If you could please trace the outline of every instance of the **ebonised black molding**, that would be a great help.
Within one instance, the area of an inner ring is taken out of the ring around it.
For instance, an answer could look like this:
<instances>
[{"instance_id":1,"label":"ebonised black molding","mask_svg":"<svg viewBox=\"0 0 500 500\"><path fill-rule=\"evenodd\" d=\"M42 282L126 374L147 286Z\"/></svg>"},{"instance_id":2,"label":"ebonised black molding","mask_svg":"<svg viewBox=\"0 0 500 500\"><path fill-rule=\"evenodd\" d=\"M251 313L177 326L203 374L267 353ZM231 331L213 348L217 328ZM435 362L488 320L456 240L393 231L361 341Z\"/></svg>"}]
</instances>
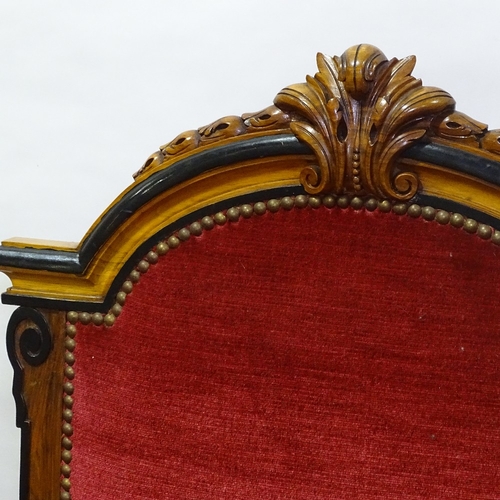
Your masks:
<instances>
[{"instance_id":1,"label":"ebonised black molding","mask_svg":"<svg viewBox=\"0 0 500 500\"><path fill-rule=\"evenodd\" d=\"M5 304L37 307L47 309L70 311L69 310L106 313L114 303L116 294L131 271L150 249L163 239L178 230L200 219L206 215L212 215L228 208L246 203L252 203L273 198L280 198L286 196L294 196L306 193L300 185L292 186L259 191L242 196L231 198L208 206L201 210L195 211L167 226L139 246L114 279L103 302L98 303L94 302L65 301L28 296L15 296L4 293L1 300Z\"/></svg>"},{"instance_id":2,"label":"ebonised black molding","mask_svg":"<svg viewBox=\"0 0 500 500\"><path fill-rule=\"evenodd\" d=\"M80 256L78 252L61 251L45 249L23 248L0 246L0 262L3 267L11 267L24 268L36 270L49 270L57 272L80 273L82 268L80 261Z\"/></svg>"},{"instance_id":3,"label":"ebonised black molding","mask_svg":"<svg viewBox=\"0 0 500 500\"><path fill-rule=\"evenodd\" d=\"M101 219L95 228L82 243L78 252L0 246L0 266L53 271L71 274L82 274L100 247L134 212L160 194L178 184L211 170L237 162L265 157L293 155L311 155L312 151L292 134L284 134L241 140L228 145L214 147L178 161L167 168L159 171L133 186ZM200 217L238 204L305 192L299 185L265 192L257 192L247 196L229 200L190 215L165 228L152 239L143 243L116 278L103 303L86 303L46 299L34 297L3 294L2 301L7 304L26 305L44 308L67 310L105 311L127 274L146 252L164 236L177 230ZM405 151L403 157L434 164L455 171L465 173L480 180L500 186L500 163L448 146L426 142L421 142L413 145ZM452 211L457 211L500 230L500 221L494 217L447 200L417 195L415 201Z\"/></svg>"},{"instance_id":4,"label":"ebonised black molding","mask_svg":"<svg viewBox=\"0 0 500 500\"><path fill-rule=\"evenodd\" d=\"M130 191L114 206L104 215L95 229L82 244L80 252L80 264L84 270L98 249L118 227L124 223L135 211L161 193L181 183L198 176L207 171L239 162L266 157L309 153L309 148L299 143L294 135L274 135L276 136L254 138L247 140L243 140L233 144L213 148L179 161L173 165L152 175Z\"/></svg>"},{"instance_id":5,"label":"ebonised black molding","mask_svg":"<svg viewBox=\"0 0 500 500\"><path fill-rule=\"evenodd\" d=\"M448 146L432 143L416 143L404 153L403 157L429 163L444 167L453 171L460 172L497 186L500 186L500 161L495 161L464 151Z\"/></svg>"},{"instance_id":6,"label":"ebonised black molding","mask_svg":"<svg viewBox=\"0 0 500 500\"><path fill-rule=\"evenodd\" d=\"M78 274L83 273L97 251L102 245L135 211L161 193L179 184L211 170L238 162L272 156L311 154L309 148L301 143L292 135L275 135L239 141L230 145L215 147L179 161L169 167L150 176L142 182L138 182L127 194L103 216L92 233L83 241L79 252L60 251L9 247L0 246L0 265L4 267L17 267L36 270L47 270Z\"/></svg>"}]
</instances>

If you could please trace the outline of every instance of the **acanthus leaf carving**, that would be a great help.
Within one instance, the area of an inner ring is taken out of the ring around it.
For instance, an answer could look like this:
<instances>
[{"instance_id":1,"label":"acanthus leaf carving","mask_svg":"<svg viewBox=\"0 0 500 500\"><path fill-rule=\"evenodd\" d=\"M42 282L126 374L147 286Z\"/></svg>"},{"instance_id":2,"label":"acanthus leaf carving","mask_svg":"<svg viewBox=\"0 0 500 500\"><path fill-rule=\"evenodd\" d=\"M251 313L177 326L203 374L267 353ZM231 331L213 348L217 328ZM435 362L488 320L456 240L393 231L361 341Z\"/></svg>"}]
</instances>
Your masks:
<instances>
[{"instance_id":1,"label":"acanthus leaf carving","mask_svg":"<svg viewBox=\"0 0 500 500\"><path fill-rule=\"evenodd\" d=\"M404 150L427 133L431 123L438 116L450 114L454 109L455 101L446 91L432 87L423 87L421 81L410 76L415 64L415 57L388 60L380 50L370 45L363 44L350 48L339 58L317 54L318 72L314 77L307 76L305 83L293 85L282 90L276 97L274 104L292 116L291 128L298 138L309 145L316 154L318 161L318 168L308 167L300 177L307 192L314 193L328 191L367 194L401 200L409 199L415 194L418 187L418 180L413 172L398 172L397 159Z\"/></svg>"},{"instance_id":2,"label":"acanthus leaf carving","mask_svg":"<svg viewBox=\"0 0 500 500\"><path fill-rule=\"evenodd\" d=\"M300 175L300 181L308 193L317 194L330 192L373 196L398 200L408 200L414 196L419 186L418 176L399 160L405 151L416 142L426 141L443 143L493 157L500 155L500 130L488 130L486 124L477 121L455 110L455 100L446 92L438 88L423 86L422 81L411 76L417 60L414 56L390 60L376 47L365 43L350 48L340 56L317 55L318 72L312 77L307 75L305 82L288 86L279 92L272 105L256 113L246 113L241 116L226 116L206 126L183 132L150 156L133 178L141 179L144 173L158 170L170 159L237 138L245 138L251 135L282 134L292 133L302 142L308 145L316 157L316 164L305 166Z\"/></svg>"}]
</instances>

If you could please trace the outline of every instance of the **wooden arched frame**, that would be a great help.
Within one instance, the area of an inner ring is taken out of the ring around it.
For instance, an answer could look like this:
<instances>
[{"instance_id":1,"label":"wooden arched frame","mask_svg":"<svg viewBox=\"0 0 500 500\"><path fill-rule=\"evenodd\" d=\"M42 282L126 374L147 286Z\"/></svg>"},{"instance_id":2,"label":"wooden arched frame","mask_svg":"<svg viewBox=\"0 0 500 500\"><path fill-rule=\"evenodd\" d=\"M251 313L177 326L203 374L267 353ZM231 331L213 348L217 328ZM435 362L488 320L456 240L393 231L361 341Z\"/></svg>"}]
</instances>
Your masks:
<instances>
[{"instance_id":1,"label":"wooden arched frame","mask_svg":"<svg viewBox=\"0 0 500 500\"><path fill-rule=\"evenodd\" d=\"M206 216L239 204L306 194L315 197L334 195L355 206L370 199L402 213L412 206L428 206L466 216L456 223L466 225L466 230L500 245L500 132L455 111L455 100L443 90L425 86L411 75L415 57L388 60L380 50L367 44L352 47L339 57L318 56L318 73L303 83L292 85L279 92L272 105L258 113L226 117L199 129L183 133L151 155L136 175L134 183L118 197L88 231L77 247L41 241L13 239L3 242L0 248L0 269L12 279L12 286L3 296L3 303L23 306L14 313L8 328L8 352L14 368L14 392L18 411L17 425L22 428L21 499L70 498L72 355L73 343L67 321L77 311L108 313L126 276L160 239Z\"/></svg>"}]
</instances>

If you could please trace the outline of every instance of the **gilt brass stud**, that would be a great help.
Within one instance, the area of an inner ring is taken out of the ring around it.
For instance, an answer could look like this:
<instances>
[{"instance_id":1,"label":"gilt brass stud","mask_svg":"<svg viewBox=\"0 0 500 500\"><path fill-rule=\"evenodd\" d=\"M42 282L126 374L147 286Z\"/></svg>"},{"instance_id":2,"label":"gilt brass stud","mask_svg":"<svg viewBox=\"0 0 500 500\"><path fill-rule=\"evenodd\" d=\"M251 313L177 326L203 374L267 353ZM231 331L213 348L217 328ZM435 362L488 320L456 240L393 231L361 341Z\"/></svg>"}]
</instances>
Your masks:
<instances>
[{"instance_id":1,"label":"gilt brass stud","mask_svg":"<svg viewBox=\"0 0 500 500\"><path fill-rule=\"evenodd\" d=\"M407 212L408 216L412 217L413 218L417 218L421 216L422 210L421 206L417 204L413 204L409 206Z\"/></svg>"},{"instance_id":2,"label":"gilt brass stud","mask_svg":"<svg viewBox=\"0 0 500 500\"><path fill-rule=\"evenodd\" d=\"M435 219L439 224L444 225L448 224L450 220L450 213L446 211L442 210L438 210L436 213Z\"/></svg>"},{"instance_id":3,"label":"gilt brass stud","mask_svg":"<svg viewBox=\"0 0 500 500\"><path fill-rule=\"evenodd\" d=\"M137 264L137 270L142 274L146 273L148 271L149 267L149 262L145 259L143 259L139 261L139 264ZM132 279L132 281L136 282L140 280L137 277L136 279Z\"/></svg>"},{"instance_id":4,"label":"gilt brass stud","mask_svg":"<svg viewBox=\"0 0 500 500\"><path fill-rule=\"evenodd\" d=\"M65 395L63 399L64 404L67 408L72 409L73 405L73 399L71 396Z\"/></svg>"},{"instance_id":5,"label":"gilt brass stud","mask_svg":"<svg viewBox=\"0 0 500 500\"><path fill-rule=\"evenodd\" d=\"M121 291L117 294L116 298L116 302L122 306L125 304L127 295L125 292Z\"/></svg>"},{"instance_id":6,"label":"gilt brass stud","mask_svg":"<svg viewBox=\"0 0 500 500\"><path fill-rule=\"evenodd\" d=\"M320 207L321 205L321 198L317 196L310 196L309 199L309 206L310 206L314 209L316 209Z\"/></svg>"},{"instance_id":7,"label":"gilt brass stud","mask_svg":"<svg viewBox=\"0 0 500 500\"><path fill-rule=\"evenodd\" d=\"M203 229L210 230L214 228L215 223L213 218L209 216L206 216L201 219L201 224L203 228Z\"/></svg>"},{"instance_id":8,"label":"gilt brass stud","mask_svg":"<svg viewBox=\"0 0 500 500\"><path fill-rule=\"evenodd\" d=\"M73 380L75 375L74 373L74 369L70 366L65 366L64 371L65 377L70 380Z\"/></svg>"},{"instance_id":9,"label":"gilt brass stud","mask_svg":"<svg viewBox=\"0 0 500 500\"><path fill-rule=\"evenodd\" d=\"M203 228L200 222L196 221L197 222L194 222L189 226L189 230L191 234L195 236L199 236L202 234L203 230Z\"/></svg>"},{"instance_id":10,"label":"gilt brass stud","mask_svg":"<svg viewBox=\"0 0 500 500\"><path fill-rule=\"evenodd\" d=\"M167 244L170 249L175 249L179 247L180 243L180 241L178 237L174 236L170 236L167 240Z\"/></svg>"},{"instance_id":11,"label":"gilt brass stud","mask_svg":"<svg viewBox=\"0 0 500 500\"><path fill-rule=\"evenodd\" d=\"M253 209L252 205L248 204L243 204L240 208L240 212L242 217L246 219L250 218L253 214Z\"/></svg>"},{"instance_id":12,"label":"gilt brass stud","mask_svg":"<svg viewBox=\"0 0 500 500\"><path fill-rule=\"evenodd\" d=\"M74 392L74 387L72 383L70 382L65 382L63 385L63 389L66 394L72 396Z\"/></svg>"},{"instance_id":13,"label":"gilt brass stud","mask_svg":"<svg viewBox=\"0 0 500 500\"><path fill-rule=\"evenodd\" d=\"M392 209L392 204L387 200L382 200L378 202L378 210L384 213L389 213Z\"/></svg>"},{"instance_id":14,"label":"gilt brass stud","mask_svg":"<svg viewBox=\"0 0 500 500\"><path fill-rule=\"evenodd\" d=\"M291 197L287 196L282 198L280 204L283 209L288 211L291 210L294 206L294 201Z\"/></svg>"},{"instance_id":15,"label":"gilt brass stud","mask_svg":"<svg viewBox=\"0 0 500 500\"><path fill-rule=\"evenodd\" d=\"M104 322L105 326L110 327L114 325L116 318L113 314L109 313L104 316Z\"/></svg>"},{"instance_id":16,"label":"gilt brass stud","mask_svg":"<svg viewBox=\"0 0 500 500\"><path fill-rule=\"evenodd\" d=\"M66 316L69 323L70 322L71 324L75 324L78 322L78 318L79 318L78 312L73 311L69 311Z\"/></svg>"},{"instance_id":17,"label":"gilt brass stud","mask_svg":"<svg viewBox=\"0 0 500 500\"><path fill-rule=\"evenodd\" d=\"M336 203L336 197L332 195L325 195L323 198L323 205L327 208L331 208L335 207Z\"/></svg>"},{"instance_id":18,"label":"gilt brass stud","mask_svg":"<svg viewBox=\"0 0 500 500\"><path fill-rule=\"evenodd\" d=\"M123 291L127 294L131 293L133 289L133 284L130 280L126 280L122 286L121 289Z\"/></svg>"},{"instance_id":19,"label":"gilt brass stud","mask_svg":"<svg viewBox=\"0 0 500 500\"><path fill-rule=\"evenodd\" d=\"M351 207L355 210L360 210L363 208L364 204L363 200L359 197L356 196L352 198L350 203Z\"/></svg>"},{"instance_id":20,"label":"gilt brass stud","mask_svg":"<svg viewBox=\"0 0 500 500\"><path fill-rule=\"evenodd\" d=\"M91 320L91 316L89 313L85 312L81 312L80 314L79 312L79 322L83 324L83 325L87 325L90 324Z\"/></svg>"},{"instance_id":21,"label":"gilt brass stud","mask_svg":"<svg viewBox=\"0 0 500 500\"><path fill-rule=\"evenodd\" d=\"M485 224L480 223L478 226L477 230L477 234L481 239L485 239L486 240L491 238L492 234L492 228L489 226Z\"/></svg>"},{"instance_id":22,"label":"gilt brass stud","mask_svg":"<svg viewBox=\"0 0 500 500\"><path fill-rule=\"evenodd\" d=\"M118 303L115 303L112 307L110 311L110 313L117 317L121 314L122 310L122 306Z\"/></svg>"},{"instance_id":23,"label":"gilt brass stud","mask_svg":"<svg viewBox=\"0 0 500 500\"><path fill-rule=\"evenodd\" d=\"M92 314L92 321L94 325L99 326L103 324L103 315L100 313L96 313ZM126 295L125 292L120 292L118 293Z\"/></svg>"},{"instance_id":24,"label":"gilt brass stud","mask_svg":"<svg viewBox=\"0 0 500 500\"><path fill-rule=\"evenodd\" d=\"M68 351L72 352L75 348L76 347L76 343L74 339L70 338L67 337L65 340L65 347Z\"/></svg>"},{"instance_id":25,"label":"gilt brass stud","mask_svg":"<svg viewBox=\"0 0 500 500\"><path fill-rule=\"evenodd\" d=\"M133 283L137 283L139 282L141 273L140 272L138 269L135 269L131 271L129 275L129 280ZM149 266L150 265L146 266L149 267ZM145 260L144 262L146 262Z\"/></svg>"},{"instance_id":26,"label":"gilt brass stud","mask_svg":"<svg viewBox=\"0 0 500 500\"><path fill-rule=\"evenodd\" d=\"M450 217L450 224L454 227L459 228L463 227L464 221L465 220L463 216L461 214L457 213L453 213Z\"/></svg>"},{"instance_id":27,"label":"gilt brass stud","mask_svg":"<svg viewBox=\"0 0 500 500\"><path fill-rule=\"evenodd\" d=\"M258 202L254 204L253 209L255 214L260 216L261 215L265 214L267 210L266 204L263 202Z\"/></svg>"},{"instance_id":28,"label":"gilt brass stud","mask_svg":"<svg viewBox=\"0 0 500 500\"><path fill-rule=\"evenodd\" d=\"M424 218L426 220L430 221L434 220L434 219L436 215L436 209L433 209L435 208L428 206L426 206L422 208L422 218Z\"/></svg>"},{"instance_id":29,"label":"gilt brass stud","mask_svg":"<svg viewBox=\"0 0 500 500\"><path fill-rule=\"evenodd\" d=\"M137 270L142 274L148 271L150 265L148 261L144 259L143 259L138 263L137 268ZM133 279L132 281L134 281Z\"/></svg>"},{"instance_id":30,"label":"gilt brass stud","mask_svg":"<svg viewBox=\"0 0 500 500\"><path fill-rule=\"evenodd\" d=\"M378 201L374 198L369 198L363 202L366 209L367 210L370 212L372 212L376 210L378 206Z\"/></svg>"},{"instance_id":31,"label":"gilt brass stud","mask_svg":"<svg viewBox=\"0 0 500 500\"><path fill-rule=\"evenodd\" d=\"M66 325L66 335L71 338L74 338L76 335L76 326L73 324L69 325ZM78 317L77 313L75 313L77 318L79 318ZM69 312L68 315L70 314Z\"/></svg>"},{"instance_id":32,"label":"gilt brass stud","mask_svg":"<svg viewBox=\"0 0 500 500\"><path fill-rule=\"evenodd\" d=\"M166 243L162 241L163 242L158 243L156 247L156 251L158 255L164 255L169 251L169 247Z\"/></svg>"},{"instance_id":33,"label":"gilt brass stud","mask_svg":"<svg viewBox=\"0 0 500 500\"><path fill-rule=\"evenodd\" d=\"M216 214L215 213L214 220L216 224L221 226L224 225L227 221L227 219L226 215L222 212L220 212Z\"/></svg>"},{"instance_id":34,"label":"gilt brass stud","mask_svg":"<svg viewBox=\"0 0 500 500\"><path fill-rule=\"evenodd\" d=\"M68 464L64 463L61 465L60 471L61 469L61 474L65 477L69 477L71 473L71 468Z\"/></svg>"},{"instance_id":35,"label":"gilt brass stud","mask_svg":"<svg viewBox=\"0 0 500 500\"><path fill-rule=\"evenodd\" d=\"M280 203L279 201L275 199L270 199L272 200L268 200L267 205L267 209L272 213L278 212L280 208Z\"/></svg>"},{"instance_id":36,"label":"gilt brass stud","mask_svg":"<svg viewBox=\"0 0 500 500\"><path fill-rule=\"evenodd\" d=\"M348 196L344 195L341 196L337 198L337 204L340 208L344 209L348 207L350 203L350 200Z\"/></svg>"},{"instance_id":37,"label":"gilt brass stud","mask_svg":"<svg viewBox=\"0 0 500 500\"><path fill-rule=\"evenodd\" d=\"M62 425L62 430L64 435L71 437L73 434L73 426L70 424L66 422L65 421Z\"/></svg>"},{"instance_id":38,"label":"gilt brass stud","mask_svg":"<svg viewBox=\"0 0 500 500\"><path fill-rule=\"evenodd\" d=\"M145 260L151 264L156 264L158 261L159 256L156 252L152 251L149 251L147 255Z\"/></svg>"},{"instance_id":39,"label":"gilt brass stud","mask_svg":"<svg viewBox=\"0 0 500 500\"><path fill-rule=\"evenodd\" d=\"M178 232L178 239L181 241L186 241L190 238L191 234L188 228L181 228Z\"/></svg>"},{"instance_id":40,"label":"gilt brass stud","mask_svg":"<svg viewBox=\"0 0 500 500\"><path fill-rule=\"evenodd\" d=\"M61 484L62 488L68 492L70 490L71 486L71 484L69 478L64 478L62 479L61 480Z\"/></svg>"},{"instance_id":41,"label":"gilt brass stud","mask_svg":"<svg viewBox=\"0 0 500 500\"><path fill-rule=\"evenodd\" d=\"M66 363L71 366L74 364L75 360L73 352L67 351L66 350L64 358Z\"/></svg>"},{"instance_id":42,"label":"gilt brass stud","mask_svg":"<svg viewBox=\"0 0 500 500\"><path fill-rule=\"evenodd\" d=\"M227 217L230 222L238 222L238 221L240 217L240 211L238 207L232 207L228 209L226 213Z\"/></svg>"},{"instance_id":43,"label":"gilt brass stud","mask_svg":"<svg viewBox=\"0 0 500 500\"><path fill-rule=\"evenodd\" d=\"M392 210L395 214L400 215L404 215L406 214L408 209L408 205L404 203L397 203L392 206Z\"/></svg>"},{"instance_id":44,"label":"gilt brass stud","mask_svg":"<svg viewBox=\"0 0 500 500\"><path fill-rule=\"evenodd\" d=\"M62 439L62 447L67 450L72 450L73 446L73 444L71 440L67 437L65 435Z\"/></svg>"},{"instance_id":45,"label":"gilt brass stud","mask_svg":"<svg viewBox=\"0 0 500 500\"><path fill-rule=\"evenodd\" d=\"M304 195L297 195L295 198L294 203L297 208L305 208L308 204L308 197Z\"/></svg>"},{"instance_id":46,"label":"gilt brass stud","mask_svg":"<svg viewBox=\"0 0 500 500\"><path fill-rule=\"evenodd\" d=\"M71 423L73 417L73 413L71 409L65 408L63 411L63 418L66 422Z\"/></svg>"},{"instance_id":47,"label":"gilt brass stud","mask_svg":"<svg viewBox=\"0 0 500 500\"><path fill-rule=\"evenodd\" d=\"M467 232L471 234L477 233L476 232L478 228L478 222L473 219L466 219L464 222L463 229Z\"/></svg>"}]
</instances>

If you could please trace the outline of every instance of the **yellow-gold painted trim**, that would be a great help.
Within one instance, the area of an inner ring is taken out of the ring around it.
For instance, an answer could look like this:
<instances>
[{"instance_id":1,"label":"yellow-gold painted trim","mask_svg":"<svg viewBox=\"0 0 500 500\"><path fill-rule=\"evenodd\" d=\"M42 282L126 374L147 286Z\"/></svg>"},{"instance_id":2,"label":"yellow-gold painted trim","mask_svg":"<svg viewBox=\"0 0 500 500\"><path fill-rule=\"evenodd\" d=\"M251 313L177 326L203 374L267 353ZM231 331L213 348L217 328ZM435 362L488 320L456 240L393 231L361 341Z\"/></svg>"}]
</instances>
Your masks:
<instances>
[{"instance_id":1,"label":"yellow-gold painted trim","mask_svg":"<svg viewBox=\"0 0 500 500\"><path fill-rule=\"evenodd\" d=\"M219 202L258 191L288 186L299 186L299 172L309 163L310 157L293 158L287 157L272 157L234 164L207 172L158 195L132 214L98 251L82 275L8 267L3 270L12 281L12 287L6 292L10 295L27 296L68 301L102 302L115 277L123 266L141 244L175 221L198 210Z\"/></svg>"}]
</instances>

